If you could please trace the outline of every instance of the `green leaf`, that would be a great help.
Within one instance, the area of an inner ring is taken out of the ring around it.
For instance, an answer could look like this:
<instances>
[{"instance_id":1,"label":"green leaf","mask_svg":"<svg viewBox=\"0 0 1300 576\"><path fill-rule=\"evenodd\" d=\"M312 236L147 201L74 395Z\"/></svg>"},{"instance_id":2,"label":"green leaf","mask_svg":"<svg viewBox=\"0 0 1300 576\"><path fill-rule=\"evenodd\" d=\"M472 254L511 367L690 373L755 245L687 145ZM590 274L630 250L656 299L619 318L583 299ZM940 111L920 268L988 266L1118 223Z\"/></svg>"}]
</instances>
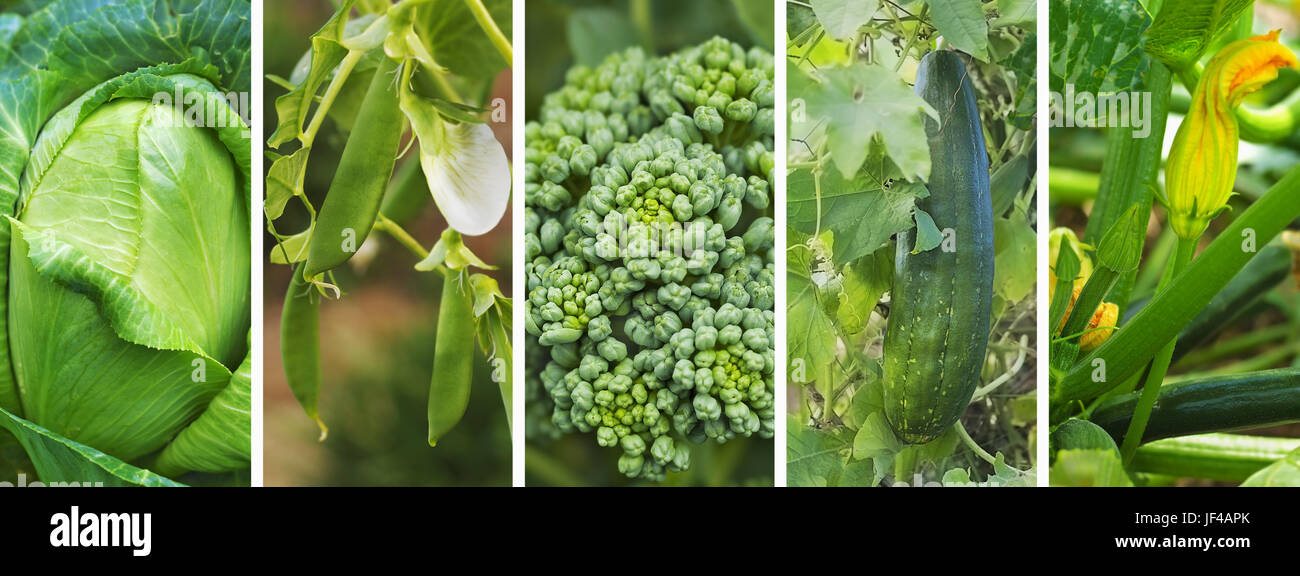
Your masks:
<instances>
[{"instance_id":1,"label":"green leaf","mask_svg":"<svg viewBox=\"0 0 1300 576\"><path fill-rule=\"evenodd\" d=\"M155 468L166 475L175 476L186 471L216 473L249 468L251 460L251 439L252 425L251 414L252 362L251 351L231 377L229 384L214 398L205 412L193 423L181 432L174 441L167 446L156 462Z\"/></svg>"},{"instance_id":2,"label":"green leaf","mask_svg":"<svg viewBox=\"0 0 1300 576\"><path fill-rule=\"evenodd\" d=\"M913 212L917 231L915 241L911 253L916 254L934 249L939 246L943 239L943 234L938 229L931 216L926 212L918 207Z\"/></svg>"},{"instance_id":3,"label":"green leaf","mask_svg":"<svg viewBox=\"0 0 1300 576\"><path fill-rule=\"evenodd\" d=\"M0 428L7 430L17 438L30 458L41 481L47 484L57 483L96 486L99 482L106 486L182 486L173 481L149 471L132 466L89 446L73 441L12 414L0 408Z\"/></svg>"},{"instance_id":4,"label":"green leaf","mask_svg":"<svg viewBox=\"0 0 1300 576\"><path fill-rule=\"evenodd\" d=\"M305 261L308 255L311 237L313 230L309 229L282 239L272 247L269 259L274 264L290 265Z\"/></svg>"},{"instance_id":5,"label":"green leaf","mask_svg":"<svg viewBox=\"0 0 1300 576\"><path fill-rule=\"evenodd\" d=\"M1232 27L1243 12L1252 6L1254 0L1183 0L1166 10L1161 11L1146 33L1145 52L1176 71L1185 69L1195 64L1215 39Z\"/></svg>"},{"instance_id":6,"label":"green leaf","mask_svg":"<svg viewBox=\"0 0 1300 576\"><path fill-rule=\"evenodd\" d=\"M907 181L926 180L930 172L929 147L922 120L924 114L938 121L938 113L891 70L882 66L855 63L822 70L820 82L809 89L805 98L810 116L826 123L828 147L833 161L844 179L852 180L867 158L872 139L879 135L889 156Z\"/></svg>"},{"instance_id":7,"label":"green leaf","mask_svg":"<svg viewBox=\"0 0 1300 576\"><path fill-rule=\"evenodd\" d=\"M845 455L852 449L852 436L844 429L827 432L807 426L795 416L788 416L787 423L789 433L787 443L787 485L800 487L871 486L877 482L872 461L848 460Z\"/></svg>"},{"instance_id":8,"label":"green leaf","mask_svg":"<svg viewBox=\"0 0 1300 576\"><path fill-rule=\"evenodd\" d=\"M1075 93L1119 92L1135 87L1149 66L1149 60L1141 45L1141 35L1150 23L1149 16L1139 3L1132 0L1052 0L1049 11L1050 45L1050 90L1063 95L1067 85L1072 85Z\"/></svg>"},{"instance_id":9,"label":"green leaf","mask_svg":"<svg viewBox=\"0 0 1300 576\"><path fill-rule=\"evenodd\" d=\"M1300 450L1290 454L1248 477L1240 486L1246 487L1300 487Z\"/></svg>"},{"instance_id":10,"label":"green leaf","mask_svg":"<svg viewBox=\"0 0 1300 576\"><path fill-rule=\"evenodd\" d=\"M567 33L569 48L574 57L576 64L592 67L599 65L607 55L631 47L639 45L640 34L625 14L611 8L586 8L573 11L568 20Z\"/></svg>"},{"instance_id":11,"label":"green leaf","mask_svg":"<svg viewBox=\"0 0 1300 576\"><path fill-rule=\"evenodd\" d=\"M275 109L278 123L275 131L266 143L270 147L275 148L300 137L316 95L324 81L331 76L349 51L341 45L348 15L355 0L345 0L337 12L311 38L311 54L307 77L292 91L276 98Z\"/></svg>"},{"instance_id":12,"label":"green leaf","mask_svg":"<svg viewBox=\"0 0 1300 576\"><path fill-rule=\"evenodd\" d=\"M280 156L274 159L267 175L265 190L266 196L264 210L268 219L275 220L280 218L289 200L296 196L303 196L303 185L307 162L311 151L311 147L304 147L286 156Z\"/></svg>"},{"instance_id":13,"label":"green leaf","mask_svg":"<svg viewBox=\"0 0 1300 576\"><path fill-rule=\"evenodd\" d=\"M988 45L989 26L984 16L981 2L977 0L925 0L930 7L929 16L941 35L954 47L967 53L984 62L989 62Z\"/></svg>"},{"instance_id":14,"label":"green leaf","mask_svg":"<svg viewBox=\"0 0 1300 576\"><path fill-rule=\"evenodd\" d=\"M888 164L878 172L869 167L858 179L846 180L836 171L821 173L821 227L835 234L834 257L837 262L850 262L884 247L895 234L914 227L915 200L928 196L928 190L921 184L902 181L894 166ZM791 227L806 234L814 233L818 221L817 200L813 174L807 170L795 170L787 178L787 216Z\"/></svg>"},{"instance_id":15,"label":"green leaf","mask_svg":"<svg viewBox=\"0 0 1300 576\"><path fill-rule=\"evenodd\" d=\"M1036 34L1032 30L1025 35L1016 51L1002 62L1003 67L1015 75L1015 114L1011 120L1012 124L1018 128L1028 131L1033 127L1033 121L1036 115L1037 89L1037 49Z\"/></svg>"},{"instance_id":16,"label":"green leaf","mask_svg":"<svg viewBox=\"0 0 1300 576\"><path fill-rule=\"evenodd\" d=\"M842 280L843 288L837 312L837 321L846 335L853 335L862 332L867 326L871 315L883 294L890 290L893 278L894 262L893 250L881 249L854 261L843 268Z\"/></svg>"},{"instance_id":17,"label":"green leaf","mask_svg":"<svg viewBox=\"0 0 1300 576\"><path fill-rule=\"evenodd\" d=\"M456 76L467 78L491 78L510 66L479 25L463 0L430 2L417 9L415 27L421 40L426 43L434 59ZM492 19L507 39L511 38L513 9L510 0L481 0Z\"/></svg>"},{"instance_id":18,"label":"green leaf","mask_svg":"<svg viewBox=\"0 0 1300 576\"><path fill-rule=\"evenodd\" d=\"M1053 487L1130 487L1134 485L1124 469L1118 453L1108 450L1063 450L1057 453L1057 458L1050 471L1050 482Z\"/></svg>"},{"instance_id":19,"label":"green leaf","mask_svg":"<svg viewBox=\"0 0 1300 576\"><path fill-rule=\"evenodd\" d=\"M787 280L788 300L788 355L791 371L803 369L807 373L815 374L819 368L834 364L836 336L832 321L824 314L822 305L819 301L818 289L811 276L814 264L810 252L806 246L797 245L788 252ZM792 377L792 385L808 384L808 380L801 383ZM791 234L791 242L795 241L795 234Z\"/></svg>"},{"instance_id":20,"label":"green leaf","mask_svg":"<svg viewBox=\"0 0 1300 576\"><path fill-rule=\"evenodd\" d=\"M1019 26L1032 31L1037 17L1037 0L997 0L998 18L991 24L996 27L1005 26Z\"/></svg>"},{"instance_id":21,"label":"green leaf","mask_svg":"<svg viewBox=\"0 0 1300 576\"><path fill-rule=\"evenodd\" d=\"M879 8L879 0L811 0L810 4L817 18L830 37L841 40L849 40L853 38L861 27L868 23Z\"/></svg>"},{"instance_id":22,"label":"green leaf","mask_svg":"<svg viewBox=\"0 0 1300 576\"><path fill-rule=\"evenodd\" d=\"M857 460L868 459L883 455L896 453L902 448L902 444L895 436L882 411L870 414L854 437L853 446L853 458Z\"/></svg>"},{"instance_id":23,"label":"green leaf","mask_svg":"<svg viewBox=\"0 0 1300 576\"><path fill-rule=\"evenodd\" d=\"M805 36L808 30L818 25L816 14L810 5L796 2L785 2L787 21L786 31L788 39L801 47L811 40L813 36Z\"/></svg>"},{"instance_id":24,"label":"green leaf","mask_svg":"<svg viewBox=\"0 0 1300 576\"><path fill-rule=\"evenodd\" d=\"M1036 282L1036 233L1029 225L1023 213L1015 212L1008 218L996 218L994 224L995 266L994 286L997 293L1009 302L1018 302L1031 293Z\"/></svg>"}]
</instances>

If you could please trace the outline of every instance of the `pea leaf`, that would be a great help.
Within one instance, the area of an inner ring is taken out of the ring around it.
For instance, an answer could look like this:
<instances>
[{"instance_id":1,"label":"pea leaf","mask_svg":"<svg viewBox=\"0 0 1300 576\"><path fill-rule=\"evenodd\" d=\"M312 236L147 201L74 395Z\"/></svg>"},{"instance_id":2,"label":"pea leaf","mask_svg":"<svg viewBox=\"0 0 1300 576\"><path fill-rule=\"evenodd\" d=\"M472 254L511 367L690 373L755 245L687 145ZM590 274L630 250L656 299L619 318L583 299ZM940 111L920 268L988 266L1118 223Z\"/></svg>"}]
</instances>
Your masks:
<instances>
[{"instance_id":1,"label":"pea leaf","mask_svg":"<svg viewBox=\"0 0 1300 576\"><path fill-rule=\"evenodd\" d=\"M1157 59L1174 70L1184 69L1197 62L1216 37L1220 36L1234 25L1243 12L1252 5L1253 0L1185 0L1177 3L1177 9L1162 10L1146 32L1145 50L1148 55Z\"/></svg>"},{"instance_id":2,"label":"pea leaf","mask_svg":"<svg viewBox=\"0 0 1300 576\"><path fill-rule=\"evenodd\" d=\"M879 0L811 0L810 4L817 18L830 37L837 39L844 40L852 38L862 26L869 22L872 16L879 8Z\"/></svg>"},{"instance_id":3,"label":"pea leaf","mask_svg":"<svg viewBox=\"0 0 1300 576\"><path fill-rule=\"evenodd\" d=\"M938 113L890 69L881 66L854 63L822 70L819 84L809 87L805 98L810 116L825 122L829 152L843 179L852 179L866 160L872 140L879 135L890 158L907 181L926 180L930 172L929 148L922 120L924 114L938 120Z\"/></svg>"},{"instance_id":4,"label":"pea leaf","mask_svg":"<svg viewBox=\"0 0 1300 576\"><path fill-rule=\"evenodd\" d=\"M420 38L429 46L429 50L436 61L457 76L465 78L490 78L511 65L503 57L483 31L464 1L444 1L424 4L417 15L415 26ZM483 0L484 5L492 19L507 39L511 38L512 28L512 3L508 0Z\"/></svg>"},{"instance_id":5,"label":"pea leaf","mask_svg":"<svg viewBox=\"0 0 1300 576\"><path fill-rule=\"evenodd\" d=\"M340 44L345 32L345 28L354 0L347 0L325 25L312 36L309 72L304 80L292 91L276 98L275 106L278 123L275 131L268 140L267 145L274 148L301 136L304 124L317 92L324 81L342 61L349 51Z\"/></svg>"},{"instance_id":6,"label":"pea leaf","mask_svg":"<svg viewBox=\"0 0 1300 576\"><path fill-rule=\"evenodd\" d=\"M926 0L930 8L929 17L939 32L952 46L965 52L984 62L989 62L988 47L988 24L984 17L982 6L980 0Z\"/></svg>"}]
</instances>

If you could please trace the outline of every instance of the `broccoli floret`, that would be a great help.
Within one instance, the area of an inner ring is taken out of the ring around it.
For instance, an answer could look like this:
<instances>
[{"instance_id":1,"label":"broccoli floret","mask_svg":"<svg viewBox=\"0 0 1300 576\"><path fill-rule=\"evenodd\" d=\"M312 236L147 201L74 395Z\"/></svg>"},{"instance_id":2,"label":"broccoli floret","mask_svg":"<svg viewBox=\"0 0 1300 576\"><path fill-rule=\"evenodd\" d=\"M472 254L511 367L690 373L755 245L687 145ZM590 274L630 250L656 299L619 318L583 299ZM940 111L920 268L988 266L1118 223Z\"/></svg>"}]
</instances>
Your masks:
<instances>
[{"instance_id":1,"label":"broccoli floret","mask_svg":"<svg viewBox=\"0 0 1300 576\"><path fill-rule=\"evenodd\" d=\"M690 444L753 436L770 438L774 431L774 223L771 217L774 117L773 60L768 52L716 38L664 57L652 58L635 48L610 55L599 66L571 68L562 88L546 96L536 119L526 125L525 218L527 368L530 438L552 438L571 433L593 434L598 445L622 451L617 468L628 477L658 480L690 466Z\"/></svg>"}]
</instances>

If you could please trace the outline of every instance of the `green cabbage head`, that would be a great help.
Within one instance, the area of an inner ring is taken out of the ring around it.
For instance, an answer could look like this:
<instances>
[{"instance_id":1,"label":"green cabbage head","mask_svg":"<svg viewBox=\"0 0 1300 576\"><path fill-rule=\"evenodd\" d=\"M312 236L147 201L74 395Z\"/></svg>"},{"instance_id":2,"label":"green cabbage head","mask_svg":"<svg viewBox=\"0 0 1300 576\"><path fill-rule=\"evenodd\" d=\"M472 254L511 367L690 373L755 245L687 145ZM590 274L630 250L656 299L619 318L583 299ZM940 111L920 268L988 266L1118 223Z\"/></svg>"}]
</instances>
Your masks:
<instances>
[{"instance_id":1,"label":"green cabbage head","mask_svg":"<svg viewBox=\"0 0 1300 576\"><path fill-rule=\"evenodd\" d=\"M183 482L246 482L250 459L250 133L233 107L230 94L248 91L248 2L240 0L61 1L29 14L1 17L0 77L0 131L0 237L5 289L0 375L0 474L29 471L43 482L165 485Z\"/></svg>"}]
</instances>

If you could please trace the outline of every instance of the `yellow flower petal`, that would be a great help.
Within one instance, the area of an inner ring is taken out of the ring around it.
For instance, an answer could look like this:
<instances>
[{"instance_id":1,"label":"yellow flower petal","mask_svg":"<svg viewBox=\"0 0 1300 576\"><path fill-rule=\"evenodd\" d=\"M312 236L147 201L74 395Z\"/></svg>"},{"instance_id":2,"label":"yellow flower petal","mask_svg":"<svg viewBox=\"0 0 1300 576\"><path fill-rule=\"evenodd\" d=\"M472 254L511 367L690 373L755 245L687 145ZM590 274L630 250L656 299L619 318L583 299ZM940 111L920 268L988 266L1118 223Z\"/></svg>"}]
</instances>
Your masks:
<instances>
[{"instance_id":1,"label":"yellow flower petal","mask_svg":"<svg viewBox=\"0 0 1300 576\"><path fill-rule=\"evenodd\" d=\"M1298 68L1297 57L1278 41L1278 30L1266 34L1235 42L1226 46L1211 60L1195 89L1189 111L1178 130L1166 162L1166 187L1171 226L1181 238L1192 239L1200 236L1211 219L1225 207L1231 195L1237 167L1238 125L1233 111L1245 97L1275 79L1280 67Z\"/></svg>"}]
</instances>

